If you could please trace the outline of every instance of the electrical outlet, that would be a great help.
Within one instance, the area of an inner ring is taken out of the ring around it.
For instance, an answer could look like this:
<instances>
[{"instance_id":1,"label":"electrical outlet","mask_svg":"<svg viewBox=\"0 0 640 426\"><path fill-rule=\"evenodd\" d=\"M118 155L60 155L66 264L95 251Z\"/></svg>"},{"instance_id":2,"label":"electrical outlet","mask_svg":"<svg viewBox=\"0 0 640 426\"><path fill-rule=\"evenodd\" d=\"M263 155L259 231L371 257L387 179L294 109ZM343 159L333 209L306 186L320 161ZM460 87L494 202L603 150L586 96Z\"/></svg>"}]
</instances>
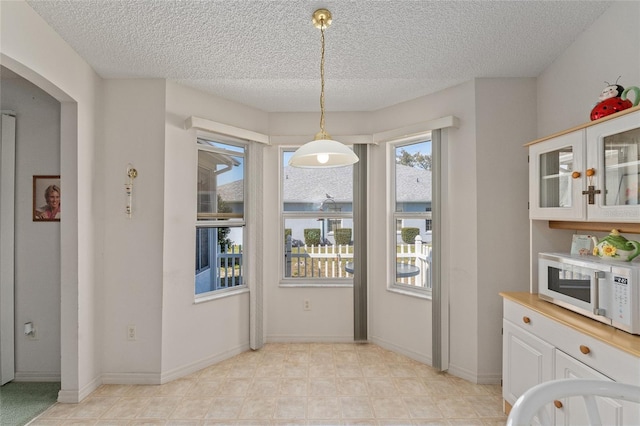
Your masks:
<instances>
[{"instance_id":1,"label":"electrical outlet","mask_svg":"<svg viewBox=\"0 0 640 426\"><path fill-rule=\"evenodd\" d=\"M28 335L27 336L29 340L39 340L39 336L38 331L36 326L34 325L32 329L32 332Z\"/></svg>"},{"instance_id":2,"label":"electrical outlet","mask_svg":"<svg viewBox=\"0 0 640 426\"><path fill-rule=\"evenodd\" d=\"M303 302L303 310L306 311L310 311L311 309L311 303L309 299L305 299Z\"/></svg>"},{"instance_id":3,"label":"electrical outlet","mask_svg":"<svg viewBox=\"0 0 640 426\"><path fill-rule=\"evenodd\" d=\"M136 326L134 325L129 325L127 328L127 340L131 341L135 341L136 339Z\"/></svg>"}]
</instances>

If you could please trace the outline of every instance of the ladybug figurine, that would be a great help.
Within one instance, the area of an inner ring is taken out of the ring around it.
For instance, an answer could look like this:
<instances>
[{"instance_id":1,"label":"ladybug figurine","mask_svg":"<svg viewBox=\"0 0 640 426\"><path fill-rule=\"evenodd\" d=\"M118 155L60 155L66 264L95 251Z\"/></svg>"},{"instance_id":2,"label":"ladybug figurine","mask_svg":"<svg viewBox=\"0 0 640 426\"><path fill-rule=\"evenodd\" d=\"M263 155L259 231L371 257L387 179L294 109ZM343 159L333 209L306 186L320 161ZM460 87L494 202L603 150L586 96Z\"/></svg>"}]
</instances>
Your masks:
<instances>
[{"instance_id":1,"label":"ladybug figurine","mask_svg":"<svg viewBox=\"0 0 640 426\"><path fill-rule=\"evenodd\" d=\"M590 117L592 121L599 119L626 109L630 108L635 105L630 100L626 99L626 95L630 90L634 90L637 98L638 92L636 87L631 87L626 90L620 84L610 84L606 82L608 86L604 88L599 97L600 102L595 105L591 112Z\"/></svg>"}]
</instances>

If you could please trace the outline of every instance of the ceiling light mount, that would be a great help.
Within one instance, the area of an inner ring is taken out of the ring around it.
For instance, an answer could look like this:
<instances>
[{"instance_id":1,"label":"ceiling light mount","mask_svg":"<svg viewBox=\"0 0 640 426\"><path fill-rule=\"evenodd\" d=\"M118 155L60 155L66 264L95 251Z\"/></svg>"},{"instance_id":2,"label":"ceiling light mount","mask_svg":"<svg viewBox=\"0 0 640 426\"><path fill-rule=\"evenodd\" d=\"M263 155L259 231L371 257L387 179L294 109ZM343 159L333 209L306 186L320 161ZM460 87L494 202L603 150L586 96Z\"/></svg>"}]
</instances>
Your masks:
<instances>
[{"instance_id":1,"label":"ceiling light mount","mask_svg":"<svg viewBox=\"0 0 640 426\"><path fill-rule=\"evenodd\" d=\"M321 55L320 68L321 84L320 107L321 111L320 122L320 131L315 136L314 140L303 145L293 154L289 161L289 165L294 167L315 168L337 167L351 165L359 160L356 154L348 147L339 142L332 140L330 135L325 130L324 86L325 41L324 29L328 28L332 21L332 16L329 10L325 9L318 9L313 14L312 19L313 25L321 31Z\"/></svg>"},{"instance_id":2,"label":"ceiling light mount","mask_svg":"<svg viewBox=\"0 0 640 426\"><path fill-rule=\"evenodd\" d=\"M314 12L312 17L312 21L315 27L319 29L324 29L328 28L331 24L332 20L332 16L330 11L326 9L319 9Z\"/></svg>"}]
</instances>

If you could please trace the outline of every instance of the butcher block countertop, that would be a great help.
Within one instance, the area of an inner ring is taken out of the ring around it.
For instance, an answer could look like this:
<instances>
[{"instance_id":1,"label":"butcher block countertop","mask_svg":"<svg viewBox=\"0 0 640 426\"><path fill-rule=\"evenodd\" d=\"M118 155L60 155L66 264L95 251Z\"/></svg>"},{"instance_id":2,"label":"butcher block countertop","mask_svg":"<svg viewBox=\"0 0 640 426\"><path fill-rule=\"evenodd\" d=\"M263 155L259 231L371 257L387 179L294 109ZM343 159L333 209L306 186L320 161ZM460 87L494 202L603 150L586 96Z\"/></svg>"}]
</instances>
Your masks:
<instances>
[{"instance_id":1,"label":"butcher block countertop","mask_svg":"<svg viewBox=\"0 0 640 426\"><path fill-rule=\"evenodd\" d=\"M537 294L525 292L501 292L500 295L505 299L515 302L555 321L596 339L600 340L612 346L628 353L636 357L640 357L640 336L636 336L571 311L546 301L539 299Z\"/></svg>"}]
</instances>

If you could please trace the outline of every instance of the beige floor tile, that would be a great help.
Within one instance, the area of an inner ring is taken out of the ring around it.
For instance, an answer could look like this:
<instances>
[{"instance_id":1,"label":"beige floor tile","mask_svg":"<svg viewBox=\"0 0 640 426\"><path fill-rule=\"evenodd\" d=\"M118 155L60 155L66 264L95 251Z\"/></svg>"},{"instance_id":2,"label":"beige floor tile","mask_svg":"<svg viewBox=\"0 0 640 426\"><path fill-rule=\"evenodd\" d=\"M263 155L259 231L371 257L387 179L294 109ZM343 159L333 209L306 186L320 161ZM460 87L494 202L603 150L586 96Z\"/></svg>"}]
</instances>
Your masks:
<instances>
[{"instance_id":1,"label":"beige floor tile","mask_svg":"<svg viewBox=\"0 0 640 426\"><path fill-rule=\"evenodd\" d=\"M279 391L280 379L276 377L272 378L255 378L249 388L247 394L248 396L252 396L277 395Z\"/></svg>"},{"instance_id":2,"label":"beige floor tile","mask_svg":"<svg viewBox=\"0 0 640 426\"><path fill-rule=\"evenodd\" d=\"M239 417L243 402L244 402L244 398L238 397L219 397L213 399L208 411L205 415L205 420L231 420L236 419Z\"/></svg>"},{"instance_id":3,"label":"beige floor tile","mask_svg":"<svg viewBox=\"0 0 640 426\"><path fill-rule=\"evenodd\" d=\"M415 419L439 419L444 417L443 414L438 407L434 398L427 396L413 396L411 397L402 397L404 403L411 417Z\"/></svg>"},{"instance_id":4,"label":"beige floor tile","mask_svg":"<svg viewBox=\"0 0 640 426\"><path fill-rule=\"evenodd\" d=\"M345 419L365 419L374 417L373 409L370 401L368 397L340 397L341 416Z\"/></svg>"},{"instance_id":5,"label":"beige floor tile","mask_svg":"<svg viewBox=\"0 0 640 426\"><path fill-rule=\"evenodd\" d=\"M100 386L97 390L93 392L92 396L119 396L127 394L132 386L132 385L105 384Z\"/></svg>"},{"instance_id":6,"label":"beige floor tile","mask_svg":"<svg viewBox=\"0 0 640 426\"><path fill-rule=\"evenodd\" d=\"M163 385L102 385L84 401L78 404L55 404L33 422L32 426L63 425L163 425L167 426L208 425L248 426L321 425L395 425L475 425L496 426L505 424L507 418L502 411L502 388L498 385L476 385L373 344L327 343L300 343L290 344L270 343L258 351L248 351L185 377Z\"/></svg>"},{"instance_id":7,"label":"beige floor tile","mask_svg":"<svg viewBox=\"0 0 640 426\"><path fill-rule=\"evenodd\" d=\"M332 420L340 418L340 404L338 398L334 397L309 397L307 403L307 419L330 419Z\"/></svg>"},{"instance_id":8,"label":"beige floor tile","mask_svg":"<svg viewBox=\"0 0 640 426\"><path fill-rule=\"evenodd\" d=\"M400 397L372 397L371 401L374 411L375 417L379 419L407 419L410 417L407 409L403 401Z\"/></svg>"},{"instance_id":9,"label":"beige floor tile","mask_svg":"<svg viewBox=\"0 0 640 426\"><path fill-rule=\"evenodd\" d=\"M164 396L183 396L196 384L196 380L190 379L178 379L171 382L164 384L159 387L157 395Z\"/></svg>"},{"instance_id":10,"label":"beige floor tile","mask_svg":"<svg viewBox=\"0 0 640 426\"><path fill-rule=\"evenodd\" d=\"M172 419L184 420L203 419L211 407L213 398L202 399L194 398L183 398L178 403L169 418Z\"/></svg>"},{"instance_id":11,"label":"beige floor tile","mask_svg":"<svg viewBox=\"0 0 640 426\"><path fill-rule=\"evenodd\" d=\"M246 398L242 406L239 417L241 419L256 419L266 420L273 419L274 409L275 411L276 398Z\"/></svg>"},{"instance_id":12,"label":"beige floor tile","mask_svg":"<svg viewBox=\"0 0 640 426\"><path fill-rule=\"evenodd\" d=\"M169 418L171 414L177 407L181 399L180 397L163 397L155 396L149 398L149 401L137 415L138 418L143 419L165 419Z\"/></svg>"},{"instance_id":13,"label":"beige floor tile","mask_svg":"<svg viewBox=\"0 0 640 426\"><path fill-rule=\"evenodd\" d=\"M57 403L52 406L43 413L40 417L50 419L57 419L68 418L73 411L77 408L77 404L63 404Z\"/></svg>"},{"instance_id":14,"label":"beige floor tile","mask_svg":"<svg viewBox=\"0 0 640 426\"><path fill-rule=\"evenodd\" d=\"M298 396L307 396L307 392L308 380L305 378L285 378L280 380L279 395Z\"/></svg>"},{"instance_id":15,"label":"beige floor tile","mask_svg":"<svg viewBox=\"0 0 640 426\"><path fill-rule=\"evenodd\" d=\"M61 424L63 420L59 419L50 419L36 418L29 423L29 426L52 426L59 425Z\"/></svg>"},{"instance_id":16,"label":"beige floor tile","mask_svg":"<svg viewBox=\"0 0 640 426\"><path fill-rule=\"evenodd\" d=\"M221 384L218 391L219 395L232 396L245 396L254 380L247 378L228 378Z\"/></svg>"},{"instance_id":17,"label":"beige floor tile","mask_svg":"<svg viewBox=\"0 0 640 426\"><path fill-rule=\"evenodd\" d=\"M98 397L90 396L84 401L76 406L76 409L71 412L69 416L70 419L98 419L118 401L119 397Z\"/></svg>"},{"instance_id":18,"label":"beige floor tile","mask_svg":"<svg viewBox=\"0 0 640 426\"><path fill-rule=\"evenodd\" d=\"M362 369L358 363L353 363L351 364L336 364L336 376L341 377L363 377Z\"/></svg>"},{"instance_id":19,"label":"beige floor tile","mask_svg":"<svg viewBox=\"0 0 640 426\"><path fill-rule=\"evenodd\" d=\"M336 382L338 390L338 395L349 395L353 396L358 395L368 395L367 385L364 378L337 378Z\"/></svg>"},{"instance_id":20,"label":"beige floor tile","mask_svg":"<svg viewBox=\"0 0 640 426\"><path fill-rule=\"evenodd\" d=\"M336 396L338 392L335 378L331 377L327 378L320 377L318 378L309 378L308 392L309 396Z\"/></svg>"},{"instance_id":21,"label":"beige floor tile","mask_svg":"<svg viewBox=\"0 0 640 426\"><path fill-rule=\"evenodd\" d=\"M332 363L314 363L309 366L308 373L309 377L330 377L336 375L336 366Z\"/></svg>"},{"instance_id":22,"label":"beige floor tile","mask_svg":"<svg viewBox=\"0 0 640 426\"><path fill-rule=\"evenodd\" d=\"M126 398L119 398L115 404L108 410L104 413L103 417L109 419L131 419L137 417L147 405L150 401L150 397L132 397Z\"/></svg>"},{"instance_id":23,"label":"beige floor tile","mask_svg":"<svg viewBox=\"0 0 640 426\"><path fill-rule=\"evenodd\" d=\"M366 381L369 395L375 396L398 395L399 393L397 387L396 387L392 378L386 378L367 378Z\"/></svg>"},{"instance_id":24,"label":"beige floor tile","mask_svg":"<svg viewBox=\"0 0 640 426\"><path fill-rule=\"evenodd\" d=\"M283 398L277 398L276 403L274 419L286 419L290 420L295 419L300 419L304 420L306 417L307 401L307 397L287 397Z\"/></svg>"},{"instance_id":25,"label":"beige floor tile","mask_svg":"<svg viewBox=\"0 0 640 426\"><path fill-rule=\"evenodd\" d=\"M402 378L393 378L393 382L398 391L399 394L408 396L419 395L427 395L427 388L424 383L420 378L406 378L400 377Z\"/></svg>"},{"instance_id":26,"label":"beige floor tile","mask_svg":"<svg viewBox=\"0 0 640 426\"><path fill-rule=\"evenodd\" d=\"M289 364L285 362L285 366L282 372L282 377L297 378L304 378L308 377L308 371L309 367L307 363L301 364Z\"/></svg>"},{"instance_id":27,"label":"beige floor tile","mask_svg":"<svg viewBox=\"0 0 640 426\"><path fill-rule=\"evenodd\" d=\"M391 377L391 371L387 364L379 363L374 364L361 364L361 369L364 377Z\"/></svg>"},{"instance_id":28,"label":"beige floor tile","mask_svg":"<svg viewBox=\"0 0 640 426\"><path fill-rule=\"evenodd\" d=\"M266 377L277 378L281 377L284 370L285 366L281 361L275 361L272 363L262 363L257 366L254 377Z\"/></svg>"}]
</instances>

